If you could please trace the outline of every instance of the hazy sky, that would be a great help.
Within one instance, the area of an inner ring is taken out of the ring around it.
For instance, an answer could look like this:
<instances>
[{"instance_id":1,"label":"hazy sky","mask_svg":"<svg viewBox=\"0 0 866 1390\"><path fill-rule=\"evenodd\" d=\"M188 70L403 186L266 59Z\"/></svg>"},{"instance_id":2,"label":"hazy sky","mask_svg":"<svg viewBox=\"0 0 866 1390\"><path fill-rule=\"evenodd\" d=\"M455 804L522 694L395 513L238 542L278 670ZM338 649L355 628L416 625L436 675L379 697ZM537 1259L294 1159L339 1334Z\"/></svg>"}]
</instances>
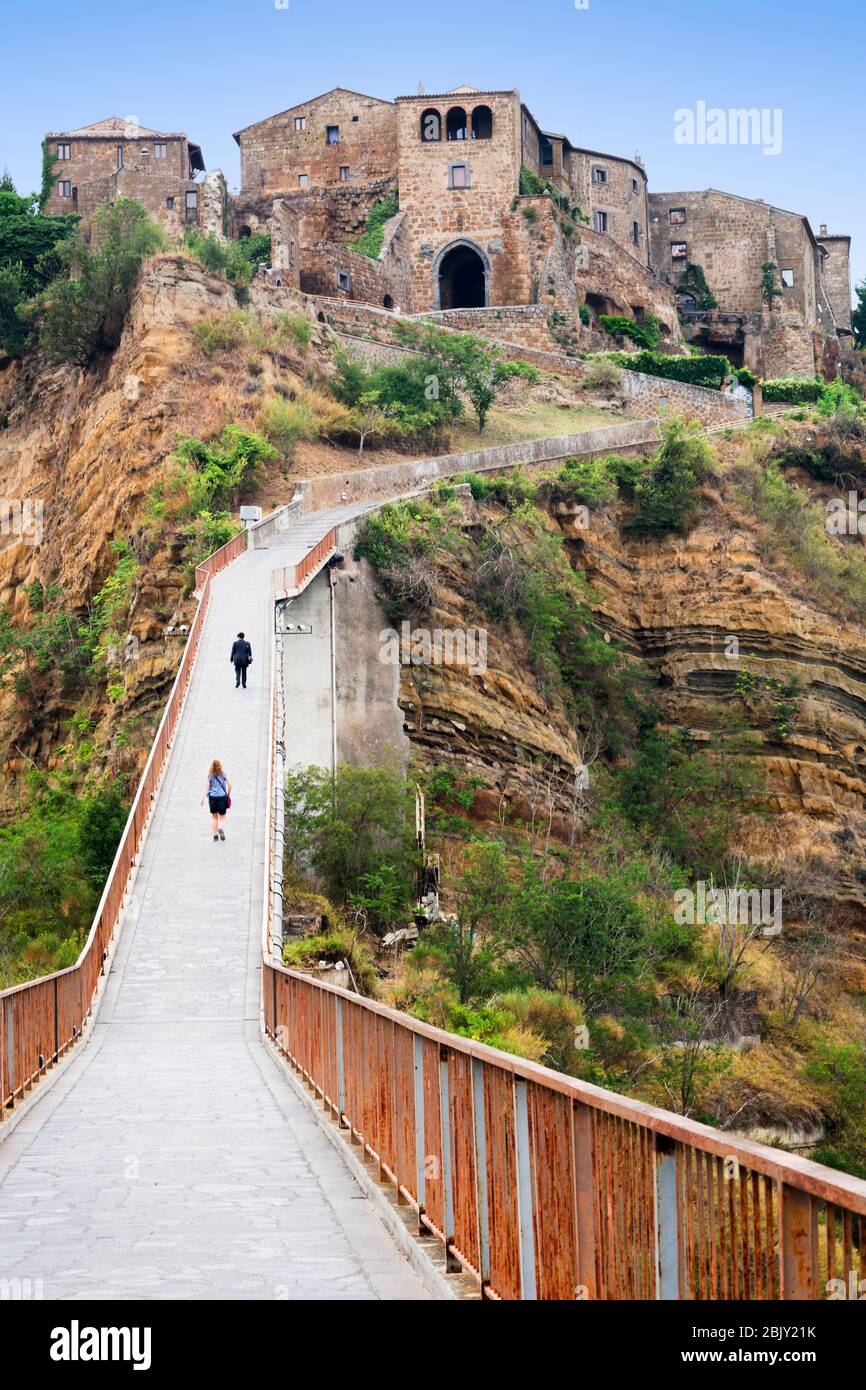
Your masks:
<instances>
[{"instance_id":1,"label":"hazy sky","mask_svg":"<svg viewBox=\"0 0 866 1390\"><path fill-rule=\"evenodd\" d=\"M631 156L639 149L655 192L716 187L774 203L853 236L853 273L858 280L866 274L866 226L862 148L866 99L863 75L866 2L853 0L593 0L581 10L573 0L439 0L434 4L404 0L288 0L289 9L277 9L273 0L151 0L137 5L115 0L44 0L36 7L2 1L3 80L0 86L0 157L22 192L38 187L40 138L48 130L68 129L113 115L136 115L144 126L185 131L202 146L207 168L222 167L232 188L239 183L238 151L231 132L339 84L380 97L466 85L517 89L544 127L564 132L578 145ZM723 108L755 107L782 111L782 153L766 156L759 145L681 145L674 142L675 111L699 104Z\"/></svg>"}]
</instances>

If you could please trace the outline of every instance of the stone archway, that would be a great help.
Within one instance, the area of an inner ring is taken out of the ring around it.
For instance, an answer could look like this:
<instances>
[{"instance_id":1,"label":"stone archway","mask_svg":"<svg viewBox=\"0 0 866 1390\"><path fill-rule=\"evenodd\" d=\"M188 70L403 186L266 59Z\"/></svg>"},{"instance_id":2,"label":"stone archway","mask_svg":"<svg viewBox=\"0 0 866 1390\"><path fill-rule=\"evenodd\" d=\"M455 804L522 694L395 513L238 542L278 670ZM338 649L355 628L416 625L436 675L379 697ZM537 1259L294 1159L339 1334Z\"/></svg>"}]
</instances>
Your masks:
<instances>
[{"instance_id":1,"label":"stone archway","mask_svg":"<svg viewBox=\"0 0 866 1390\"><path fill-rule=\"evenodd\" d=\"M433 264L434 294L434 304L437 309L452 309L486 307L489 303L489 291L491 268L488 256L478 245L469 240L460 238L447 244L440 252Z\"/></svg>"}]
</instances>

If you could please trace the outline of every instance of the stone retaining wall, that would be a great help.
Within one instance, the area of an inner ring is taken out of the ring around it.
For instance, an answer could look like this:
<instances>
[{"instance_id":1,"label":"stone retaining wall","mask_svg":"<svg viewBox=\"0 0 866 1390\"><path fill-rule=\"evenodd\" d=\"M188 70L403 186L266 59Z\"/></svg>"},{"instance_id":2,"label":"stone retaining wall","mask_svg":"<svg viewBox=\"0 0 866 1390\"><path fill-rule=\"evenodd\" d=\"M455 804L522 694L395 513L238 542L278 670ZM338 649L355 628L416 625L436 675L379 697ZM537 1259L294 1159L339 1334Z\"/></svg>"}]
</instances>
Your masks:
<instances>
[{"instance_id":1,"label":"stone retaining wall","mask_svg":"<svg viewBox=\"0 0 866 1390\"><path fill-rule=\"evenodd\" d=\"M493 472L521 465L532 467L574 457L589 457L652 447L657 440L658 420L642 419L621 422L564 436L536 440L364 469L299 481L295 497L289 506L306 514L326 508L366 501L379 501L403 495L437 480L465 472ZM278 512L255 527L255 544L266 544L270 525L279 529Z\"/></svg>"}]
</instances>

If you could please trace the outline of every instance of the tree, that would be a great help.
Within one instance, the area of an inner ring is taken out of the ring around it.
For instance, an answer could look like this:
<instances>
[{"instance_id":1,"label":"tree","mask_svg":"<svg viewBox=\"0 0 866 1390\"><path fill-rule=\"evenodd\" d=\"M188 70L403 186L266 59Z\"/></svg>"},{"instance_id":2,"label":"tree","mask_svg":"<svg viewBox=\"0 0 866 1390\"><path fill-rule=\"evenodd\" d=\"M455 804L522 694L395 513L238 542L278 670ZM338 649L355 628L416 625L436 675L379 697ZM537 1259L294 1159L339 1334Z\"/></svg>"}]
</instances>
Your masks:
<instances>
[{"instance_id":1,"label":"tree","mask_svg":"<svg viewBox=\"0 0 866 1390\"><path fill-rule=\"evenodd\" d=\"M514 898L506 932L513 948L535 983L547 990L560 991L580 1000L588 1014L596 1012L612 1004L623 987L634 978L649 941L644 914L626 885L618 880L594 875L547 884L542 881L535 860L526 863L523 885Z\"/></svg>"},{"instance_id":2,"label":"tree","mask_svg":"<svg viewBox=\"0 0 866 1390\"><path fill-rule=\"evenodd\" d=\"M46 287L62 267L56 249L74 230L78 219L74 217L46 217L37 213L34 199L18 195L10 178L6 175L0 184L0 350L13 357L20 356L30 342L31 330L25 307L28 300Z\"/></svg>"},{"instance_id":3,"label":"tree","mask_svg":"<svg viewBox=\"0 0 866 1390\"><path fill-rule=\"evenodd\" d=\"M112 349L118 344L142 262L164 244L162 231L139 202L121 197L112 205L102 204L94 214L91 244L86 243L81 233L62 244L58 253L67 275L58 277L39 297L40 340L50 360L87 365L99 352Z\"/></svg>"},{"instance_id":4,"label":"tree","mask_svg":"<svg viewBox=\"0 0 866 1390\"><path fill-rule=\"evenodd\" d=\"M351 905L356 898L363 907L376 898L380 918L394 919L394 875L400 884L404 904L411 900L412 838L408 810L411 787L397 767L384 763L370 768L341 764L334 776L323 767L295 771L288 774L285 793L287 854L297 873L313 870L335 906ZM394 874L383 874L386 867Z\"/></svg>"},{"instance_id":5,"label":"tree","mask_svg":"<svg viewBox=\"0 0 866 1390\"><path fill-rule=\"evenodd\" d=\"M855 336L855 344L858 349L866 349L866 277L855 288L857 303L852 312L852 325Z\"/></svg>"},{"instance_id":6,"label":"tree","mask_svg":"<svg viewBox=\"0 0 866 1390\"><path fill-rule=\"evenodd\" d=\"M506 948L506 934L502 929L510 894L507 875L508 863L503 842L478 839L467 848L462 871L453 885L457 909L453 916L426 930L424 937L424 947L433 951L447 980L455 986L461 1005L488 992L494 980L494 971Z\"/></svg>"}]
</instances>

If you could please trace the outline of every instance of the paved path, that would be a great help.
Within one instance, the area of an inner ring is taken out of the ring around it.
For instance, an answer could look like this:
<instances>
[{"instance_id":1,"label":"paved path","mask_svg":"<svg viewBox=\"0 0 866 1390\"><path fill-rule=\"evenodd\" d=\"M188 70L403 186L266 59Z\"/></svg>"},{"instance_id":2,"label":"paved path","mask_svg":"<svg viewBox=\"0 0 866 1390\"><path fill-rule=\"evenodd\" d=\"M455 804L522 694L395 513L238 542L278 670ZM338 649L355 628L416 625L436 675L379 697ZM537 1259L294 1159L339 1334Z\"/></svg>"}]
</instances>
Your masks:
<instances>
[{"instance_id":1,"label":"paved path","mask_svg":"<svg viewBox=\"0 0 866 1390\"><path fill-rule=\"evenodd\" d=\"M41 1280L45 1299L131 1298L419 1299L428 1295L317 1125L277 1069L259 1039L260 933L265 820L272 567L293 562L295 538L289 533L269 550L248 552L218 576L192 683L136 881L132 912L125 925L94 1036L0 1148L0 1279ZM225 843L213 843L207 811L199 807L207 767L214 756L221 758L234 785ZM228 651L240 628L251 638L254 654L248 689L236 691ZM365 509L356 507L321 514L322 529ZM309 682L321 682L322 664L310 664ZM330 699L319 706L329 721ZM292 677L303 685L302 665Z\"/></svg>"}]
</instances>

